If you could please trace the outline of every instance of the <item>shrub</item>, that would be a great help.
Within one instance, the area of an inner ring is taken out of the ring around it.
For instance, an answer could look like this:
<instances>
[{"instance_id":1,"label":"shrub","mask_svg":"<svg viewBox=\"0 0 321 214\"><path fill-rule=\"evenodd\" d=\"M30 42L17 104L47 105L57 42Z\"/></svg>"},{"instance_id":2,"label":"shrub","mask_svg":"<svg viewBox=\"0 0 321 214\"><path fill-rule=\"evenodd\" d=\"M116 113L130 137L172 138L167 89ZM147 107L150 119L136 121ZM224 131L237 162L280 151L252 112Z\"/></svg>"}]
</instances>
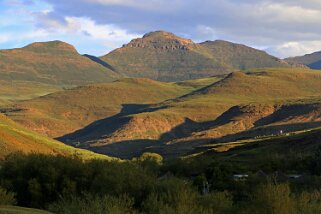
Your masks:
<instances>
[{"instance_id":1,"label":"shrub","mask_svg":"<svg viewBox=\"0 0 321 214\"><path fill-rule=\"evenodd\" d=\"M50 205L49 210L55 213L66 214L75 214L73 213L82 214L93 214L91 213L100 214L104 214L108 213L117 214L132 214L136 213L133 207L134 203L133 199L126 195L123 195L119 197L108 196L108 195L101 197L95 196L88 194L84 194L83 197L71 197L63 198L57 202Z\"/></svg>"},{"instance_id":2,"label":"shrub","mask_svg":"<svg viewBox=\"0 0 321 214\"><path fill-rule=\"evenodd\" d=\"M16 203L15 194L11 192L9 192L5 189L0 187L0 205L15 205Z\"/></svg>"}]
</instances>

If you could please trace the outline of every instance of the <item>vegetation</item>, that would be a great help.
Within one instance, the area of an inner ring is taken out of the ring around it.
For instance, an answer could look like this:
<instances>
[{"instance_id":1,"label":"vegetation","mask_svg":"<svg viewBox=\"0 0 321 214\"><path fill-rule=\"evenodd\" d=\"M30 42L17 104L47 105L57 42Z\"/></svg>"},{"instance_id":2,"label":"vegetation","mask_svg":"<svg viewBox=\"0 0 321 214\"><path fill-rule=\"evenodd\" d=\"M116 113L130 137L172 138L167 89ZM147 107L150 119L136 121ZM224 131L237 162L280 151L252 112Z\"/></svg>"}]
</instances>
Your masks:
<instances>
[{"instance_id":1,"label":"vegetation","mask_svg":"<svg viewBox=\"0 0 321 214\"><path fill-rule=\"evenodd\" d=\"M258 69L244 72L235 72L229 75L222 80L183 96L146 107L135 113L131 112L104 119L98 123L94 123L74 133L67 135L60 139L65 142L80 142L80 147L102 152L111 155L118 155L123 158L130 158L139 154L128 153L133 150L130 146L135 145L136 151L161 153L166 158L170 158L189 154L196 146L224 142L232 142L243 139L250 139L262 136L277 135L282 129L285 134L320 127L321 104L320 95L321 72L304 69Z\"/></svg>"},{"instance_id":2,"label":"vegetation","mask_svg":"<svg viewBox=\"0 0 321 214\"><path fill-rule=\"evenodd\" d=\"M62 88L57 86L44 84L35 82L27 81L4 81L0 80L0 105L6 105L12 102L20 100L26 100L46 95L55 92L56 92L63 89Z\"/></svg>"},{"instance_id":3,"label":"vegetation","mask_svg":"<svg viewBox=\"0 0 321 214\"><path fill-rule=\"evenodd\" d=\"M213 83L220 78L208 78L196 82L195 84L188 83L184 84L183 82L179 84L173 83L164 83L146 79L122 79L111 83L101 84L97 84L79 87L55 93L42 97L17 103L3 110L10 118L37 132L52 137L59 137L81 128L95 121L117 115L128 114L136 112L150 104L156 103L183 95L197 89L207 83Z\"/></svg>"},{"instance_id":4,"label":"vegetation","mask_svg":"<svg viewBox=\"0 0 321 214\"><path fill-rule=\"evenodd\" d=\"M14 205L16 203L15 194L11 192L8 192L7 190L0 187L0 205Z\"/></svg>"},{"instance_id":5,"label":"vegetation","mask_svg":"<svg viewBox=\"0 0 321 214\"><path fill-rule=\"evenodd\" d=\"M20 125L17 124L11 120L0 114L0 159L4 159L4 157L12 153L17 152L32 153L55 154L70 156L76 156L83 159L99 158L100 159L113 159L106 156L97 154L89 151L75 148L64 144L55 140L40 135L34 132L28 130Z\"/></svg>"},{"instance_id":6,"label":"vegetation","mask_svg":"<svg viewBox=\"0 0 321 214\"><path fill-rule=\"evenodd\" d=\"M119 78L119 75L107 68L79 54L74 47L66 43L58 41L51 41L53 42L38 43L34 43L23 48L8 50L0 50L0 80L9 81L30 81L60 86L65 85L73 86L77 85L81 85L98 82L108 82L113 80Z\"/></svg>"},{"instance_id":7,"label":"vegetation","mask_svg":"<svg viewBox=\"0 0 321 214\"><path fill-rule=\"evenodd\" d=\"M264 178L256 176L254 172L248 180L238 181L232 179L233 173L249 170L248 165L232 164L225 161L218 162L215 158L178 159L161 163L156 160L141 157L138 161L114 162L99 160L92 160L84 162L79 159L58 156L13 154L1 163L0 176L0 185L15 194L18 205L35 208L46 209L55 213L79 213L83 214L92 213L167 213L257 213L317 213L321 211L320 199L321 177L317 175L319 171L310 171L312 165L320 160L320 149L313 155L307 156L301 164L305 165L306 175L303 179L282 181L273 176ZM206 183L210 186L209 193L203 189ZM293 168L284 165L289 171ZM152 161L155 167L150 167Z\"/></svg>"},{"instance_id":8,"label":"vegetation","mask_svg":"<svg viewBox=\"0 0 321 214\"><path fill-rule=\"evenodd\" d=\"M267 54L267 53L248 47L223 41L207 42L199 44L195 43L190 40L182 38L167 32L158 31L149 33L142 38L132 40L129 44L125 45L121 48L115 50L105 56L100 58L108 63L120 73L126 76L133 77L142 77L154 79L162 81L179 81L193 79L215 75L227 74L232 71L257 68L272 67L291 67L291 65Z\"/></svg>"}]
</instances>

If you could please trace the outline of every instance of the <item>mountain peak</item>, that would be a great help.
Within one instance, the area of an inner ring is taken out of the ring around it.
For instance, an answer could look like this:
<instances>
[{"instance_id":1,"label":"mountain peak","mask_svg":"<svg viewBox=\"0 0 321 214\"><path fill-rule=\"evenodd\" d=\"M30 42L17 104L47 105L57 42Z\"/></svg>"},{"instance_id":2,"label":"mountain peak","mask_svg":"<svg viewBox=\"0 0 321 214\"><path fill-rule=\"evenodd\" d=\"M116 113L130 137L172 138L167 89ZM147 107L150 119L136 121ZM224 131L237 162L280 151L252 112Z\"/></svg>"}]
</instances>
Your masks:
<instances>
[{"instance_id":1,"label":"mountain peak","mask_svg":"<svg viewBox=\"0 0 321 214\"><path fill-rule=\"evenodd\" d=\"M67 43L57 40L53 41L45 42L36 42L28 45L23 48L23 49L34 52L41 53L52 53L56 54L77 53L77 51L74 46L71 45Z\"/></svg>"},{"instance_id":2,"label":"mountain peak","mask_svg":"<svg viewBox=\"0 0 321 214\"><path fill-rule=\"evenodd\" d=\"M142 38L134 39L127 45L124 46L138 48L143 48L150 47L158 49L184 49L188 48L185 46L192 44L194 44L192 40L179 37L172 33L163 31L156 31L145 34Z\"/></svg>"}]
</instances>

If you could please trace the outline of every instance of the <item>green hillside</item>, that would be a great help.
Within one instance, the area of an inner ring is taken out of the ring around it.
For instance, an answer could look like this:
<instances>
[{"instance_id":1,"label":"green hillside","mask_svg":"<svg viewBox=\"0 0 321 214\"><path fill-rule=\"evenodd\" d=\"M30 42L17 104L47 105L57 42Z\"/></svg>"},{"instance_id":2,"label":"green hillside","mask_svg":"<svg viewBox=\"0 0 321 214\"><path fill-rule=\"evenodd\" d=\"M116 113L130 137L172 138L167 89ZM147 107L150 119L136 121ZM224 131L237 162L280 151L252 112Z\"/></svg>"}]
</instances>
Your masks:
<instances>
[{"instance_id":1,"label":"green hillside","mask_svg":"<svg viewBox=\"0 0 321 214\"><path fill-rule=\"evenodd\" d=\"M8 81L0 80L0 105L8 104L9 103L14 101L31 99L37 97L62 90L62 88L58 86L40 83L29 81Z\"/></svg>"},{"instance_id":2,"label":"green hillside","mask_svg":"<svg viewBox=\"0 0 321 214\"><path fill-rule=\"evenodd\" d=\"M12 153L17 152L32 153L53 154L57 154L67 156L77 156L85 159L94 158L105 159L109 159L109 157L102 155L96 154L92 152L86 150L78 149L68 146L62 143L46 137L44 137L34 132L30 131L14 122L6 117L0 114L0 159L2 159L6 156Z\"/></svg>"},{"instance_id":3,"label":"green hillside","mask_svg":"<svg viewBox=\"0 0 321 214\"><path fill-rule=\"evenodd\" d=\"M67 134L83 127L94 121L115 115L120 113L125 114L133 113L148 105L153 104L177 97L188 93L201 87L219 80L218 76L211 78L201 79L194 82L166 83L159 82L147 79L123 79L110 83L89 85L75 88L51 94L46 96L31 100L19 102L7 108L2 109L10 118L37 132L53 137L58 137Z\"/></svg>"},{"instance_id":4,"label":"green hillside","mask_svg":"<svg viewBox=\"0 0 321 214\"><path fill-rule=\"evenodd\" d=\"M160 31L149 33L142 38L134 39L128 44L111 52L101 58L118 72L129 77L142 77L154 79L162 81L178 81L198 78L221 74L225 74L236 70L268 67L291 67L291 65L268 54L262 51L251 48L243 45L235 44L223 41L207 42L198 44L188 39L181 38L171 33Z\"/></svg>"},{"instance_id":5,"label":"green hillside","mask_svg":"<svg viewBox=\"0 0 321 214\"><path fill-rule=\"evenodd\" d=\"M119 75L99 64L91 60L84 56L79 55L74 47L66 43L58 41L51 41L53 42L34 43L22 48L7 50L0 50L0 80L11 81L32 81L40 83L59 85L82 85L97 82L106 82L111 81L119 77Z\"/></svg>"},{"instance_id":6,"label":"green hillside","mask_svg":"<svg viewBox=\"0 0 321 214\"><path fill-rule=\"evenodd\" d=\"M239 138L236 134L246 131L253 130L250 136L263 135L277 133L281 130L288 131L295 131L319 126L321 115L320 93L321 89L321 71L314 71L302 69L259 69L242 73L238 72L232 73L222 80L204 88L176 99L149 106L135 114L124 114L102 120L72 134L65 136L62 140L69 143L80 142L83 147L109 154L124 153L126 158L133 145L141 152L148 148L148 151L158 152L171 157L184 154L196 146L229 136Z\"/></svg>"},{"instance_id":7,"label":"green hillside","mask_svg":"<svg viewBox=\"0 0 321 214\"><path fill-rule=\"evenodd\" d=\"M269 161L277 159L281 157L288 158L293 157L305 157L315 153L315 151L319 148L321 141L320 135L321 133L320 128L315 129L311 129L303 131L294 132L281 136L268 136L256 139L252 138L232 142L216 143L203 145L195 148L188 157L209 156L215 156L225 161L232 161L236 163L240 163L255 168Z\"/></svg>"},{"instance_id":8,"label":"green hillside","mask_svg":"<svg viewBox=\"0 0 321 214\"><path fill-rule=\"evenodd\" d=\"M289 67L290 65L286 62L279 59L275 57L268 55L266 52L255 49L241 44L237 44L220 40L215 41L207 41L199 44L203 47L209 50L212 56L219 61L230 65L234 68L238 70L244 70L257 68L272 67Z\"/></svg>"}]
</instances>

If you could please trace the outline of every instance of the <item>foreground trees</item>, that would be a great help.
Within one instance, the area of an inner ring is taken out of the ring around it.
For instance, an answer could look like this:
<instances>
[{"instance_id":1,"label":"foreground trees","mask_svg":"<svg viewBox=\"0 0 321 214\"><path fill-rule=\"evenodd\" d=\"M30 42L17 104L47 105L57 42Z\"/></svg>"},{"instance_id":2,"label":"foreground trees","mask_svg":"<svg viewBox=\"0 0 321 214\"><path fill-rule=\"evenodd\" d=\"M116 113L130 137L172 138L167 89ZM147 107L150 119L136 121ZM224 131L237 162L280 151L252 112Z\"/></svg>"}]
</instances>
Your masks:
<instances>
[{"instance_id":1,"label":"foreground trees","mask_svg":"<svg viewBox=\"0 0 321 214\"><path fill-rule=\"evenodd\" d=\"M94 213L100 214L111 213L129 214L142 213L170 214L175 213L190 214L253 213L271 213L275 214L298 213L321 213L321 192L317 189L321 180L318 176L313 177L313 182L287 183L270 182L266 180L252 180L237 182L230 178L235 169L230 164L225 165L214 160L199 160L195 161L179 160L163 163L160 156L151 154L146 154L132 161L114 162L95 160L85 162L79 159L56 156L14 154L1 163L0 174L0 204L16 204L22 206L46 209L55 213L70 214L77 213L81 214ZM209 193L202 191L202 186L205 182L209 184L211 190Z\"/></svg>"}]
</instances>

